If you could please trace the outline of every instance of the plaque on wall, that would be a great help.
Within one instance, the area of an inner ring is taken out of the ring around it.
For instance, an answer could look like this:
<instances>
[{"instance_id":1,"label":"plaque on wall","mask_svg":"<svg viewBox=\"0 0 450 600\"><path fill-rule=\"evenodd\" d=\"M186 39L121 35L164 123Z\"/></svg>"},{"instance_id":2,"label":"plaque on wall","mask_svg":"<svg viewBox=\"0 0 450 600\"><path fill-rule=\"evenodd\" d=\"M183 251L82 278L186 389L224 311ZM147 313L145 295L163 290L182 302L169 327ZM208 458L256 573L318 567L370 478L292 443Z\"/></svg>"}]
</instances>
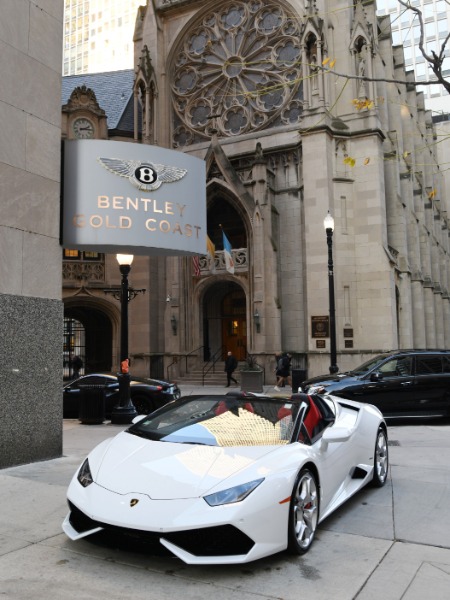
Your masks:
<instances>
[{"instance_id":1,"label":"plaque on wall","mask_svg":"<svg viewBox=\"0 0 450 600\"><path fill-rule=\"evenodd\" d=\"M316 339L316 348L319 349L325 349L326 347L326 343L324 339Z\"/></svg>"},{"instance_id":2,"label":"plaque on wall","mask_svg":"<svg viewBox=\"0 0 450 600\"><path fill-rule=\"evenodd\" d=\"M353 338L353 328L344 328L343 333L344 338Z\"/></svg>"},{"instance_id":3,"label":"plaque on wall","mask_svg":"<svg viewBox=\"0 0 450 600\"><path fill-rule=\"evenodd\" d=\"M353 348L353 340L346 339L345 341L344 339L345 344L345 348Z\"/></svg>"},{"instance_id":4,"label":"plaque on wall","mask_svg":"<svg viewBox=\"0 0 450 600\"><path fill-rule=\"evenodd\" d=\"M329 316L311 316L311 329L313 338L324 338L329 337Z\"/></svg>"}]
</instances>

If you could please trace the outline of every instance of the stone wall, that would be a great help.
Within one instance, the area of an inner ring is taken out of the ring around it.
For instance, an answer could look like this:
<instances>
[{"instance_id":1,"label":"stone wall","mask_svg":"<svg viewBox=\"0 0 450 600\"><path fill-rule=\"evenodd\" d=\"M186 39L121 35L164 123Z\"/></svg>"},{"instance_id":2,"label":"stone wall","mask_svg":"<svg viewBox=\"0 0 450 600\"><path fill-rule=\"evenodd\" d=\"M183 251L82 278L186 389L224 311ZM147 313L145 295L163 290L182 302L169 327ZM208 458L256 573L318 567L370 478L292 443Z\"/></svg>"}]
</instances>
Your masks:
<instances>
[{"instance_id":1,"label":"stone wall","mask_svg":"<svg viewBox=\"0 0 450 600\"><path fill-rule=\"evenodd\" d=\"M62 358L61 249L59 244L60 196L60 101L63 3L58 0L8 0L2 3L2 17L0 22L0 126L2 133L0 144L0 458L0 467L60 456L62 444Z\"/></svg>"},{"instance_id":2,"label":"stone wall","mask_svg":"<svg viewBox=\"0 0 450 600\"><path fill-rule=\"evenodd\" d=\"M0 337L1 341L0 354L0 408L2 416L0 420L0 468L57 457L62 454L62 355L61 348L63 311L61 302L57 300L10 295L0 295Z\"/></svg>"}]
</instances>

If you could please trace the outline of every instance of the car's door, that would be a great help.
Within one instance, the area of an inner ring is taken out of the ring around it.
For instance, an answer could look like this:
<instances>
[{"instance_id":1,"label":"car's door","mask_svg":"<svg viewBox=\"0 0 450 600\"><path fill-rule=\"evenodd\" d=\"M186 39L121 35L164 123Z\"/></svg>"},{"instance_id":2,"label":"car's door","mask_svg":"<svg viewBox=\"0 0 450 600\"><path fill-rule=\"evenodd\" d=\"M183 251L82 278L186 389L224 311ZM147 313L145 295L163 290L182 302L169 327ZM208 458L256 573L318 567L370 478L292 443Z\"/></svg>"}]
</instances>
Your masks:
<instances>
[{"instance_id":1,"label":"car's door","mask_svg":"<svg viewBox=\"0 0 450 600\"><path fill-rule=\"evenodd\" d=\"M392 414L401 415L410 412L415 400L414 396L415 380L413 373L413 355L399 355L386 360L386 361L380 365L361 382L361 385L354 389L352 399L362 402L373 404L379 408L383 414Z\"/></svg>"},{"instance_id":2,"label":"car's door","mask_svg":"<svg viewBox=\"0 0 450 600\"><path fill-rule=\"evenodd\" d=\"M63 415L67 418L76 418L79 413L79 400L81 392L80 386L92 383L92 377L88 376L77 379L64 387L63 392Z\"/></svg>"},{"instance_id":3,"label":"car's door","mask_svg":"<svg viewBox=\"0 0 450 600\"><path fill-rule=\"evenodd\" d=\"M118 394L118 387L117 380L113 377L108 377L107 375L95 374L80 377L64 388L63 398L64 406L64 415L67 416L77 417L79 412L79 401L83 385L84 386L89 386L93 385L98 386L105 386L106 405L110 404L115 400L113 400Z\"/></svg>"},{"instance_id":4,"label":"car's door","mask_svg":"<svg viewBox=\"0 0 450 600\"><path fill-rule=\"evenodd\" d=\"M332 505L338 505L347 492L347 487L351 478L351 468L360 461L355 453L355 448L359 448L358 444L354 444L354 437L357 433L357 426L359 414L359 410L345 404L345 399L342 406L336 403L336 421L328 428L348 433L348 437L344 441L322 444L322 435L313 443L313 448L317 448L320 458L320 466L322 482L322 503L321 514L327 513Z\"/></svg>"},{"instance_id":5,"label":"car's door","mask_svg":"<svg viewBox=\"0 0 450 600\"><path fill-rule=\"evenodd\" d=\"M78 416L79 408L79 400L80 390L78 380L76 380L64 386L63 391L63 414L64 418L75 418Z\"/></svg>"},{"instance_id":6,"label":"car's door","mask_svg":"<svg viewBox=\"0 0 450 600\"><path fill-rule=\"evenodd\" d=\"M448 357L436 354L426 354L422 355L416 355L416 405L415 407L417 414L435 414L440 415L448 413L450 404L450 361Z\"/></svg>"},{"instance_id":7,"label":"car's door","mask_svg":"<svg viewBox=\"0 0 450 600\"><path fill-rule=\"evenodd\" d=\"M117 378L113 376L104 376L102 381L98 383L104 386L105 406L105 411L108 416L111 412L112 408L118 404L120 399L119 388L119 383Z\"/></svg>"}]
</instances>

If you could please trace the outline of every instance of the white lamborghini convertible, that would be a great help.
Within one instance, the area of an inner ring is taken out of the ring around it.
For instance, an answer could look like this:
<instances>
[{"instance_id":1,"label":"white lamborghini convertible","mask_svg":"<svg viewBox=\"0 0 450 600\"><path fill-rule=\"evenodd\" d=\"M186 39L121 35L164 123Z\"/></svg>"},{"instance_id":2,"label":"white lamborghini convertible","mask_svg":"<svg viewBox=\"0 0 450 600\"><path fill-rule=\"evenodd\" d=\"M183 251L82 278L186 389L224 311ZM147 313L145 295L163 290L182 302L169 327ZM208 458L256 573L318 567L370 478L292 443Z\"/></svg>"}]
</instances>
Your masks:
<instances>
[{"instance_id":1,"label":"white lamborghini convertible","mask_svg":"<svg viewBox=\"0 0 450 600\"><path fill-rule=\"evenodd\" d=\"M242 394L193 396L176 401L145 417L138 417L128 429L97 446L88 456L74 476L68 490L69 512L63 524L64 531L73 541L100 532L114 532L120 539L145 538L189 564L245 563L286 549L297 554L303 554L311 547L318 524L367 483L383 486L388 476L388 446L386 425L380 412L373 406L327 396L295 394L290 400Z\"/></svg>"}]
</instances>

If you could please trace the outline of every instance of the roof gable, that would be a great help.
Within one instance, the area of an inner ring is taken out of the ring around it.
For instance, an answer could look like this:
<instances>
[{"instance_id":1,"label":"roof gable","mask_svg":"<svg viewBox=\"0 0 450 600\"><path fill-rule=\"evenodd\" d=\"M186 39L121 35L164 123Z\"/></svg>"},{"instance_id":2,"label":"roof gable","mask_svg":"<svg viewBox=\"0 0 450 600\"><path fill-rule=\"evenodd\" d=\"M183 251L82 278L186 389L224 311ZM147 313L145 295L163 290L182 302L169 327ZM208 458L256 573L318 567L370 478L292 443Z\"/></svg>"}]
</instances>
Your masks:
<instances>
[{"instance_id":1,"label":"roof gable","mask_svg":"<svg viewBox=\"0 0 450 600\"><path fill-rule=\"evenodd\" d=\"M62 78L62 105L67 104L74 89L83 85L94 91L99 107L104 110L107 116L108 130L123 129L128 130L129 126L133 132L133 119L129 117L129 111L133 109L133 95L134 71L130 69L120 71L67 76Z\"/></svg>"}]
</instances>

